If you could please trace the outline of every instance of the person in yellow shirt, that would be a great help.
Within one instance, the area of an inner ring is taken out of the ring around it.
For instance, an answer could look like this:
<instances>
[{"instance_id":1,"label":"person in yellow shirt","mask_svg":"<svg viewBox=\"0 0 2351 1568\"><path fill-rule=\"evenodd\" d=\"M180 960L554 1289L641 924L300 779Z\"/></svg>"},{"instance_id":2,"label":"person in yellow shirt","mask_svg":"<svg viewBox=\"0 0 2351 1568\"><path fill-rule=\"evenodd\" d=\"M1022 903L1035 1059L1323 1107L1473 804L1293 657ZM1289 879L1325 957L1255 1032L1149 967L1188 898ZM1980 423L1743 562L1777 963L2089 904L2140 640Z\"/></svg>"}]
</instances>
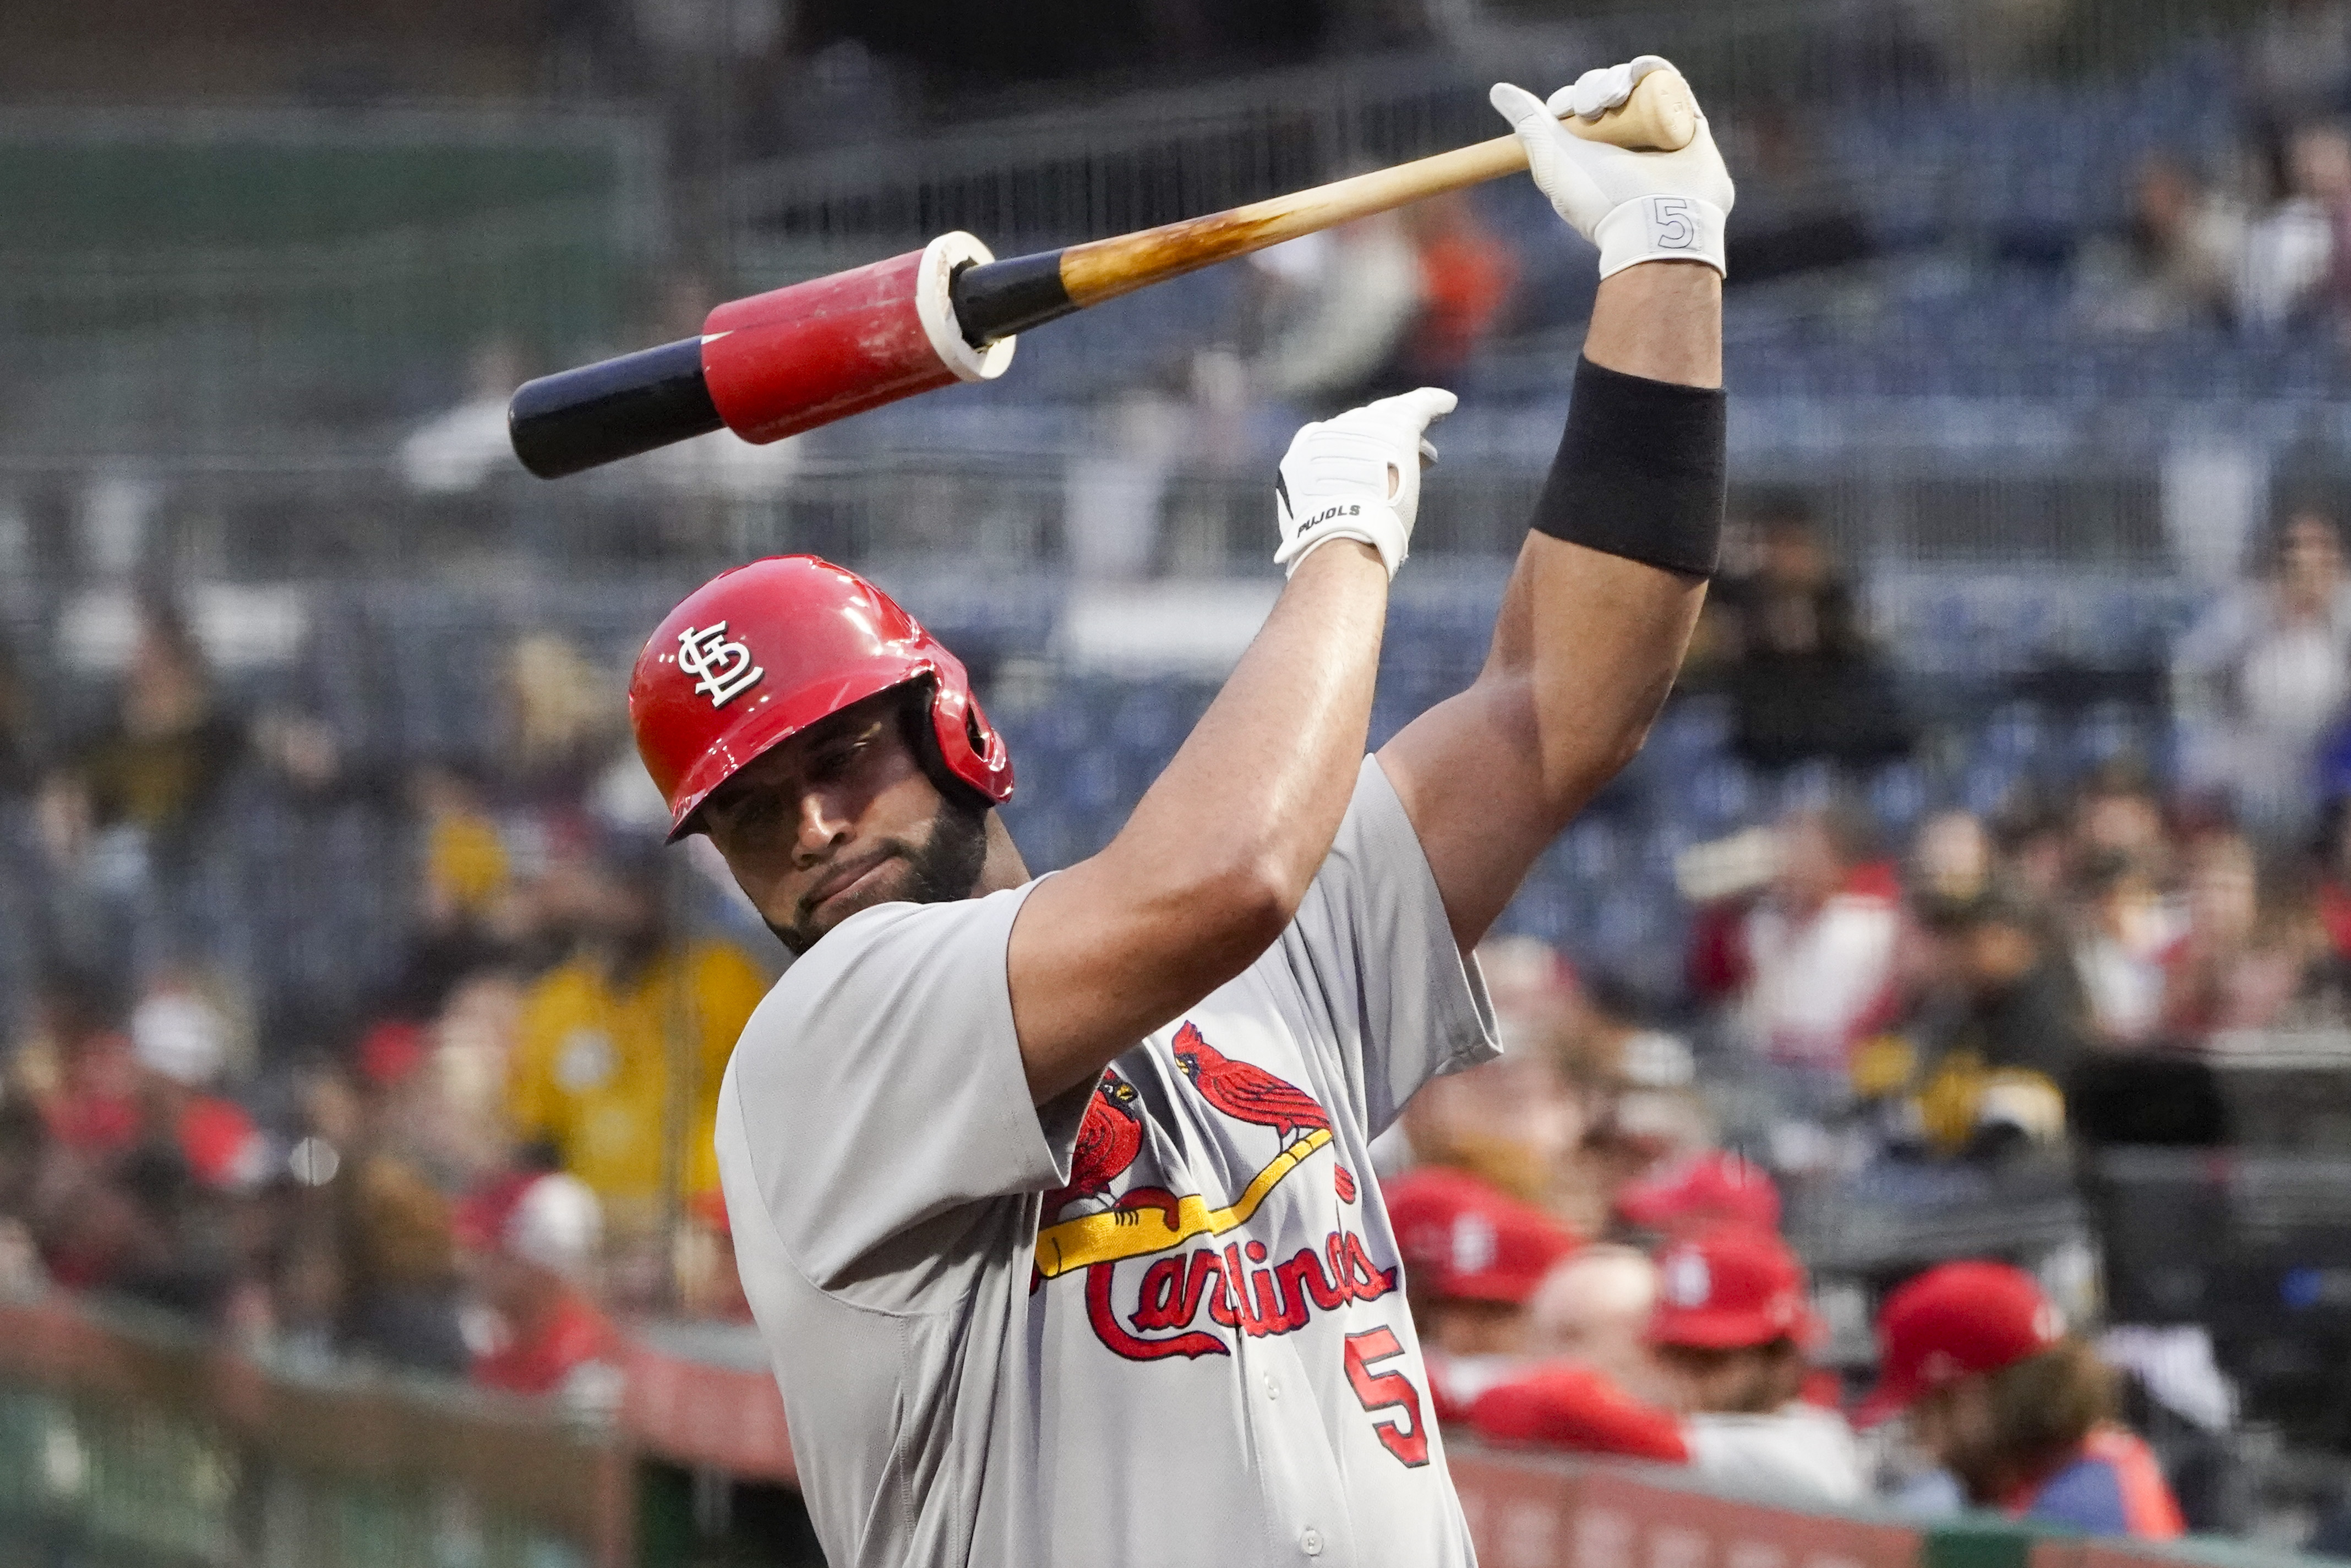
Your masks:
<instances>
[{"instance_id":1,"label":"person in yellow shirt","mask_svg":"<svg viewBox=\"0 0 2351 1568\"><path fill-rule=\"evenodd\" d=\"M483 805L478 788L469 777L452 766L428 763L415 772L412 791L425 829L423 897L426 917L437 924L466 923L478 927L490 925L512 886L511 862L494 820Z\"/></svg>"},{"instance_id":2,"label":"person in yellow shirt","mask_svg":"<svg viewBox=\"0 0 2351 1568\"><path fill-rule=\"evenodd\" d=\"M658 852L624 864L592 868L579 886L578 939L569 956L534 984L525 1000L509 1080L509 1112L517 1138L550 1145L567 1170L598 1194L617 1233L647 1230L660 1219L673 1114L685 1114L678 1161L682 1197L716 1191L718 1180L713 1140L716 1097L726 1062L747 1019L768 988L768 977L747 955L728 943L680 939L670 930Z\"/></svg>"}]
</instances>

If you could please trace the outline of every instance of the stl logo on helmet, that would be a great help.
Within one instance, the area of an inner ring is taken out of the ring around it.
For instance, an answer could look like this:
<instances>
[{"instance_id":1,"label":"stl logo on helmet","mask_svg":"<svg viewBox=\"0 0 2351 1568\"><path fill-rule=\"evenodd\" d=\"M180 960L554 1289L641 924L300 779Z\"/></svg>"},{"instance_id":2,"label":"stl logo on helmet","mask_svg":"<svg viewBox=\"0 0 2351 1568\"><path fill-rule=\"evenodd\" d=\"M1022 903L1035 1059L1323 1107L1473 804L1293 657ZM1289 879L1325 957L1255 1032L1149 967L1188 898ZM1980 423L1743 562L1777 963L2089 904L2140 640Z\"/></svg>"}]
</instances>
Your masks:
<instances>
[{"instance_id":1,"label":"stl logo on helmet","mask_svg":"<svg viewBox=\"0 0 2351 1568\"><path fill-rule=\"evenodd\" d=\"M722 707L761 680L765 669L753 664L751 652L743 642L726 639L726 622L722 620L705 629L688 628L679 633L676 661L682 673L697 677L694 691L709 695L714 708Z\"/></svg>"}]
</instances>

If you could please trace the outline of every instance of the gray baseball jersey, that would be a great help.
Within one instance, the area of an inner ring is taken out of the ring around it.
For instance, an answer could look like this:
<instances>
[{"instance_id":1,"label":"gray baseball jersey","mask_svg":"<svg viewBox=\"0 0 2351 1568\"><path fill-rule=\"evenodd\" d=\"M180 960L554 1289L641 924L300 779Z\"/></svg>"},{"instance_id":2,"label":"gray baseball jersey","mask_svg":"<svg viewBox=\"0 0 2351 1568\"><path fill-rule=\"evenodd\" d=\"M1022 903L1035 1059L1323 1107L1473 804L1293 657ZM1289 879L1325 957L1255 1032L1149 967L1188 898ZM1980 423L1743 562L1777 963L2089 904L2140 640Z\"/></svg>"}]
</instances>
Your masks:
<instances>
[{"instance_id":1,"label":"gray baseball jersey","mask_svg":"<svg viewBox=\"0 0 2351 1568\"><path fill-rule=\"evenodd\" d=\"M946 905L882 905L849 918L793 965L747 1024L721 1090L716 1141L739 1268L783 1393L804 1499L833 1568L945 1564L1470 1564L1473 1552L1448 1476L1367 1145L1426 1078L1489 1059L1497 1048L1482 979L1457 951L1433 876L1399 800L1369 758L1333 848L1291 926L1250 969L1117 1059L1096 1085L1033 1108L1025 1086L1005 975L1008 937L1028 887Z\"/></svg>"}]
</instances>

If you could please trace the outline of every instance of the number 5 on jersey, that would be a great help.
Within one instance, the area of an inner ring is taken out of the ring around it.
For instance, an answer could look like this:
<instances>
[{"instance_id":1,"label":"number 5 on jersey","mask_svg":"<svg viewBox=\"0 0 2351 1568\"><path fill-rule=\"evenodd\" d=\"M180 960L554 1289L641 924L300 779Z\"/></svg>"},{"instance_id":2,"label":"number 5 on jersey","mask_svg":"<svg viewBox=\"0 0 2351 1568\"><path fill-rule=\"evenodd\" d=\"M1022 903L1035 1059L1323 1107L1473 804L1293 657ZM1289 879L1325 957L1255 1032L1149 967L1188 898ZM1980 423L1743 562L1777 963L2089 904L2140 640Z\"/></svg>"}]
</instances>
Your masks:
<instances>
[{"instance_id":1,"label":"number 5 on jersey","mask_svg":"<svg viewBox=\"0 0 2351 1568\"><path fill-rule=\"evenodd\" d=\"M1407 1467L1425 1466L1430 1459L1420 1393L1402 1372L1374 1373L1372 1366L1405 1354L1392 1329L1384 1327L1346 1335L1344 1347L1345 1367L1349 1382L1367 1413L1395 1409L1402 1416L1399 1421L1374 1421L1375 1434L1384 1447Z\"/></svg>"}]
</instances>

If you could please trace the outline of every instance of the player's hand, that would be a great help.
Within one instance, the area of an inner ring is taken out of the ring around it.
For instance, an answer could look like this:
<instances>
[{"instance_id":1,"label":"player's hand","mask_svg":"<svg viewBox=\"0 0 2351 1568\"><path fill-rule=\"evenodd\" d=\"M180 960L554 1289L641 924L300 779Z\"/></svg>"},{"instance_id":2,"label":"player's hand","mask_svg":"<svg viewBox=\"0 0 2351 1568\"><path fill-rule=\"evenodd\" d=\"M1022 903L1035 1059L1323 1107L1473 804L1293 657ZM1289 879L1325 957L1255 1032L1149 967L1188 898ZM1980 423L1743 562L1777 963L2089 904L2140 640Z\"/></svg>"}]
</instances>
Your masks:
<instances>
[{"instance_id":1,"label":"player's hand","mask_svg":"<svg viewBox=\"0 0 2351 1568\"><path fill-rule=\"evenodd\" d=\"M1319 545L1335 538L1357 539L1377 549L1392 579L1405 558L1416 514L1423 462L1435 463L1437 451L1423 435L1430 423L1457 407L1456 394L1443 389L1423 388L1344 412L1330 421L1309 423L1298 432L1280 464L1277 489L1277 520L1282 540L1274 559L1294 574L1298 562Z\"/></svg>"},{"instance_id":2,"label":"player's hand","mask_svg":"<svg viewBox=\"0 0 2351 1568\"><path fill-rule=\"evenodd\" d=\"M1629 62L1587 71L1573 84L1553 93L1547 104L1521 88L1502 82L1492 87L1489 99L1524 144L1534 181L1563 218L1599 247L1602 277L1642 261L1698 259L1724 272L1724 224L1734 200L1734 188L1701 109L1693 141L1678 152L1635 152L1571 135L1558 121L1570 112L1590 120L1624 102L1641 78L1670 64L1657 56L1641 56Z\"/></svg>"}]
</instances>

